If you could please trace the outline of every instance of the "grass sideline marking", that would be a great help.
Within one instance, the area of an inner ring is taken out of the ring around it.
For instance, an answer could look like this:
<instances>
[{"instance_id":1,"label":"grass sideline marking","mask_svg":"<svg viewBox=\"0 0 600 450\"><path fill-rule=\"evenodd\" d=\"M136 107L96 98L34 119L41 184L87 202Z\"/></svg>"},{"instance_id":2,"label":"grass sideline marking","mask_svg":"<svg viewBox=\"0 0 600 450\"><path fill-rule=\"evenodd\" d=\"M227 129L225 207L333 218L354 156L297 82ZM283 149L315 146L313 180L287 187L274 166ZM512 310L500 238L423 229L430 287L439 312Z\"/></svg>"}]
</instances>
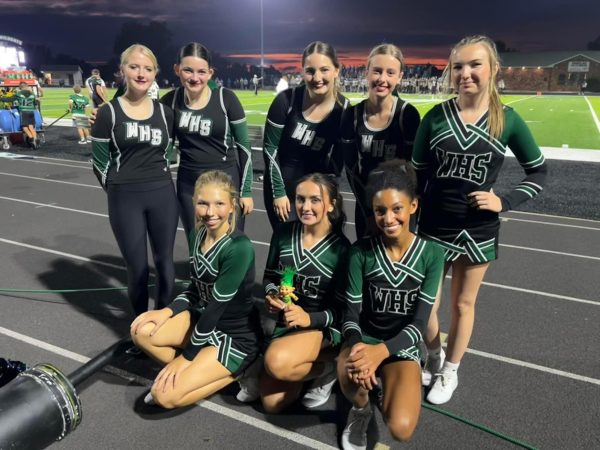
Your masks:
<instances>
[{"instance_id":1,"label":"grass sideline marking","mask_svg":"<svg viewBox=\"0 0 600 450\"><path fill-rule=\"evenodd\" d=\"M592 105L587 96L584 96L584 100L586 101L588 105L593 119L595 123L599 133L600 133L600 122L598 118Z\"/></svg>"}]
</instances>

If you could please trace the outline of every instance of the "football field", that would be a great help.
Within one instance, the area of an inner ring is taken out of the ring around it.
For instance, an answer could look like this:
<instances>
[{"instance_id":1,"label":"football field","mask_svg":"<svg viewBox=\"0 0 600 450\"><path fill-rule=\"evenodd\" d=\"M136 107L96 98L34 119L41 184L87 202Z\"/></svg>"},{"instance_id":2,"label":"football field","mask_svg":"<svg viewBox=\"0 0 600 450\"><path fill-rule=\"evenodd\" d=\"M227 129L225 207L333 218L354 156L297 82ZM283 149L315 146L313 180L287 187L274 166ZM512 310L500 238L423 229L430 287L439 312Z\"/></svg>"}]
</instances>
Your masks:
<instances>
[{"instance_id":1,"label":"football field","mask_svg":"<svg viewBox=\"0 0 600 450\"><path fill-rule=\"evenodd\" d=\"M600 150L600 97L574 96L566 96L507 95L502 98L503 103L512 107L522 116L529 126L538 144L544 147L550 147ZM249 125L263 126L269 106L275 97L274 91L261 91L255 96L253 91L236 91L237 94L245 109ZM46 120L59 117L65 113L72 90L65 88L44 89L42 101L42 113ZM426 112L444 99L425 95L405 95L401 97L415 105L422 117ZM366 98L359 93L346 93L353 104ZM109 88L109 99L115 91ZM163 89L161 95L167 92Z\"/></svg>"}]
</instances>

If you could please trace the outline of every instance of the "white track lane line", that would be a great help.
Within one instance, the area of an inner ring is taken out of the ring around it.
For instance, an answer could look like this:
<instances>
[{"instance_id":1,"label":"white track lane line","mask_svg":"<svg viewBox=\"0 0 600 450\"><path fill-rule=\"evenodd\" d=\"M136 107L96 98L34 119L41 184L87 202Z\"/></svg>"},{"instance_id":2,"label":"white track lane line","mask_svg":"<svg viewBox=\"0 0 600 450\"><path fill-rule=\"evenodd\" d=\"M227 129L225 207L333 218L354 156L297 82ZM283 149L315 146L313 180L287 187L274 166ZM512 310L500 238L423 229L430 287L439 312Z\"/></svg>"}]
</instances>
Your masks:
<instances>
[{"instance_id":1,"label":"white track lane line","mask_svg":"<svg viewBox=\"0 0 600 450\"><path fill-rule=\"evenodd\" d=\"M326 450L337 450L337 448L286 429L276 426L264 421L223 406L207 400L197 402L198 406L261 430L313 449ZM14 339L69 359L82 363L87 363L91 358L61 348L45 342L2 327L0 327L0 333Z\"/></svg>"},{"instance_id":2,"label":"white track lane line","mask_svg":"<svg viewBox=\"0 0 600 450\"><path fill-rule=\"evenodd\" d=\"M580 221L584 221L596 223L600 224L600 220L589 219L564 216L547 214L532 212L512 210L505 214L509 216L502 216L508 219L511 219L510 215L514 214L521 215L530 215L542 217L557 218L567 220Z\"/></svg>"},{"instance_id":3,"label":"white track lane line","mask_svg":"<svg viewBox=\"0 0 600 450\"><path fill-rule=\"evenodd\" d=\"M97 189L101 189L101 187L97 185L93 185L63 181L45 178L28 176L4 172L0 172L0 175L10 176L30 179L49 182L54 182L64 184L69 184L84 187L88 187ZM528 212L520 211L510 211L510 214L534 215L542 217L558 218L566 220L586 221L594 223L600 223L600 221L590 219L576 218L564 216L552 215ZM562 224L513 218L511 217L501 216L502 220L510 221L511 220L515 221L528 222L547 225L570 227L578 227L574 225ZM355 202L356 200L350 197L344 197L344 201ZM254 186L252 190L263 191L262 187ZM341 194L352 195L353 193L342 191ZM580 228L596 230L597 228L580 227ZM261 183L253 181L253 184L263 185Z\"/></svg>"},{"instance_id":4,"label":"white track lane line","mask_svg":"<svg viewBox=\"0 0 600 450\"><path fill-rule=\"evenodd\" d=\"M24 243L8 239L0 238L0 242L12 245L19 246L42 252L49 253L78 260L83 262L87 262L122 270L127 270L124 266L115 265L68 253L58 251L47 248ZM566 296L540 291L494 283L483 281L482 284L487 286L531 294L539 296L575 302L596 306L600 306L600 301L596 301ZM268 246L269 244L263 242L253 241L252 242ZM446 275L446 279L451 279L451 275Z\"/></svg>"},{"instance_id":5,"label":"white track lane line","mask_svg":"<svg viewBox=\"0 0 600 450\"><path fill-rule=\"evenodd\" d=\"M4 200L33 205L37 207L43 207L90 215L108 218L108 214L99 213L83 210L63 207L52 204L36 202L3 196L0 196L0 199ZM507 244L498 244L502 247L513 248L526 251L538 252L554 254L565 256L588 259L595 260L600 260L600 257L568 253L556 251L519 246ZM252 240L251 242L261 245L269 246L269 243L265 242ZM262 213L266 213L266 210L258 208L254 208L254 211ZM600 231L600 229L582 227L578 227L580 228L596 230ZM355 222L347 221L348 225L354 226ZM184 229L178 226L177 231L184 231ZM548 224L552 226L557 224Z\"/></svg>"}]
</instances>

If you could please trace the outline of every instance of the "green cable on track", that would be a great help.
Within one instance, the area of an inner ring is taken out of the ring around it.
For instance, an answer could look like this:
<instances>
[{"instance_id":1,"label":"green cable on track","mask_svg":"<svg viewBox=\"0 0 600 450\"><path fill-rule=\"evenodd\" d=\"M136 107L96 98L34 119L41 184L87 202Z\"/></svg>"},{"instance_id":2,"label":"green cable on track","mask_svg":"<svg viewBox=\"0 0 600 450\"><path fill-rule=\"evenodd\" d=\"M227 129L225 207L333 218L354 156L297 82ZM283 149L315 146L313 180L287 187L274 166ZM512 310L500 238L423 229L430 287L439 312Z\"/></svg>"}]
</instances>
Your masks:
<instances>
[{"instance_id":1,"label":"green cable on track","mask_svg":"<svg viewBox=\"0 0 600 450\"><path fill-rule=\"evenodd\" d=\"M446 416L458 421L462 422L468 425L485 432L523 448L530 450L537 450L537 448L529 444L519 440L511 437L480 424L445 410L432 405L426 403L422 403L422 407Z\"/></svg>"}]
</instances>

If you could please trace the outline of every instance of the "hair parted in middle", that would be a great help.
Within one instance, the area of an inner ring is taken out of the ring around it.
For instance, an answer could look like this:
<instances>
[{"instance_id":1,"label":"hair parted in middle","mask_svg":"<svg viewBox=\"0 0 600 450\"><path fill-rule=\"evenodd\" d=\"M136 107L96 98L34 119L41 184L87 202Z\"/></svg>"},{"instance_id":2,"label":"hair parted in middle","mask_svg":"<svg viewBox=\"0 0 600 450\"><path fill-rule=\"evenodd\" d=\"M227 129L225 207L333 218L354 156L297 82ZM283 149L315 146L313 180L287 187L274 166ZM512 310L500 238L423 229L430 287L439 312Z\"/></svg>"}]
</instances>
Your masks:
<instances>
[{"instance_id":1,"label":"hair parted in middle","mask_svg":"<svg viewBox=\"0 0 600 450\"><path fill-rule=\"evenodd\" d=\"M230 221L230 227L227 234L229 234L235 230L237 222L238 196L237 190L231 177L225 172L218 170L210 170L200 175L196 181L194 188L193 200L193 204L196 205L199 195L201 189L208 185L213 184L218 186L229 194L233 205L233 210ZM202 223L197 220L195 229L198 230L202 227Z\"/></svg>"}]
</instances>

